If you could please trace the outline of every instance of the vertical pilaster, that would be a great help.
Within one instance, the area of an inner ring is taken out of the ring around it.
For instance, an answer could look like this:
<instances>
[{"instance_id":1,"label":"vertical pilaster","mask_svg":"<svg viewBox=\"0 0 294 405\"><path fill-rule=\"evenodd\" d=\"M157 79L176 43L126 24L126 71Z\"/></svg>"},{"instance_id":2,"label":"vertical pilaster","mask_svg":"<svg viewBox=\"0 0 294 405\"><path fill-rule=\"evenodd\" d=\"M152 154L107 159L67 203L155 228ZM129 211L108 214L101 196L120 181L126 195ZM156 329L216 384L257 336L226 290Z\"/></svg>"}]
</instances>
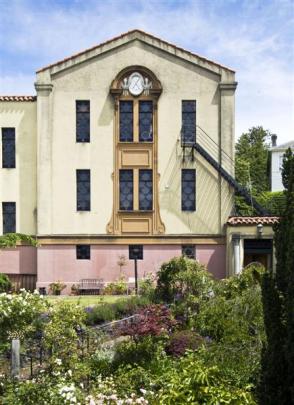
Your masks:
<instances>
[{"instance_id":1,"label":"vertical pilaster","mask_svg":"<svg viewBox=\"0 0 294 405\"><path fill-rule=\"evenodd\" d=\"M233 257L234 269L233 274L236 275L240 274L241 270L241 250L240 246L241 238L239 234L234 234L232 235L233 251Z\"/></svg>"},{"instance_id":2,"label":"vertical pilaster","mask_svg":"<svg viewBox=\"0 0 294 405\"><path fill-rule=\"evenodd\" d=\"M37 216L37 234L51 234L51 217L52 175L52 147L51 124L51 117L50 96L53 86L52 84L45 84L35 83L35 87L37 92L37 205L38 209Z\"/></svg>"}]
</instances>

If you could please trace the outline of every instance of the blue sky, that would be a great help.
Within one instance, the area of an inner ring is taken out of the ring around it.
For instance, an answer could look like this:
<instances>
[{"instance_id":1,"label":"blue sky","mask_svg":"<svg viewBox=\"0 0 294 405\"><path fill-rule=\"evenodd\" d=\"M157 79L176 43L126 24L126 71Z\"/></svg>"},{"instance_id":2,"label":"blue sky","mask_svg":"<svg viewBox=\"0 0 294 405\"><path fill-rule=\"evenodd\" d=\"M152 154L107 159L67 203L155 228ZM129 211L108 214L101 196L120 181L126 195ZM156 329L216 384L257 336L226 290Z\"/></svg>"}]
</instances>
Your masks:
<instances>
[{"instance_id":1,"label":"blue sky","mask_svg":"<svg viewBox=\"0 0 294 405\"><path fill-rule=\"evenodd\" d=\"M36 94L33 85L35 79L34 73L38 68L51 63L131 29L139 28L201 55L233 68L237 73L236 78L239 83L236 94L236 137L253 126L260 125L278 135L278 143L282 143L294 138L294 93L293 77L294 55L293 39L294 15L294 0L48 0L0 0L0 94Z\"/></svg>"}]
</instances>

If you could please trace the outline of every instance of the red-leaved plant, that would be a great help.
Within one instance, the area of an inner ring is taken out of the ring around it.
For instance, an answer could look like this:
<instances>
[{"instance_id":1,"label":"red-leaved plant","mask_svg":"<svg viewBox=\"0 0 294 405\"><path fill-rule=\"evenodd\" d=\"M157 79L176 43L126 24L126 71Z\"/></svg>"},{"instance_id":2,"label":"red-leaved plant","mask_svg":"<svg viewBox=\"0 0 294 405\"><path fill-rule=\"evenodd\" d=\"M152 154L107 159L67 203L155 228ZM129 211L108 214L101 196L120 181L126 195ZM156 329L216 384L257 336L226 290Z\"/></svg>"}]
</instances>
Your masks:
<instances>
[{"instance_id":1,"label":"red-leaved plant","mask_svg":"<svg viewBox=\"0 0 294 405\"><path fill-rule=\"evenodd\" d=\"M171 332L178 322L173 318L170 310L167 306L160 304L152 304L141 309L137 311L137 316L134 322L122 325L123 326L118 327L117 332L120 335L126 336L130 336L136 340L144 336L159 336Z\"/></svg>"}]
</instances>

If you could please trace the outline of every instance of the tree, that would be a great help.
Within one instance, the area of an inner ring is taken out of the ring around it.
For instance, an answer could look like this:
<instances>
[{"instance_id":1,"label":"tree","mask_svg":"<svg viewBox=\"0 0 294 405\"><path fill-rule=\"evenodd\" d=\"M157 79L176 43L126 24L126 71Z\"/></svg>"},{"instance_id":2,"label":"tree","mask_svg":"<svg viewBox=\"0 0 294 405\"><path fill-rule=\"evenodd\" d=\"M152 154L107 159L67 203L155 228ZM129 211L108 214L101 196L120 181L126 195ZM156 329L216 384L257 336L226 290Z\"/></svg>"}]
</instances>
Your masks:
<instances>
[{"instance_id":1,"label":"tree","mask_svg":"<svg viewBox=\"0 0 294 405\"><path fill-rule=\"evenodd\" d=\"M256 201L260 203L258 199L261 193L269 190L270 183L268 174L269 172L270 157L269 146L270 146L269 141L271 135L268 130L264 130L262 126L258 126L250 128L247 133L243 133L236 144L235 151L235 174L237 182L249 190L249 192ZM255 215L256 213L254 208L246 203L242 196L235 196L235 207L239 215Z\"/></svg>"},{"instance_id":2,"label":"tree","mask_svg":"<svg viewBox=\"0 0 294 405\"><path fill-rule=\"evenodd\" d=\"M267 339L267 343L262 355L262 363L261 378L259 388L259 397L261 405L283 405L294 403L294 349L293 345L294 339L294 155L290 148L285 153L283 161L282 178L285 189L286 206L278 224L275 227L275 232L274 241L276 253L276 272L267 272L264 277L262 287L264 318Z\"/></svg>"},{"instance_id":3,"label":"tree","mask_svg":"<svg viewBox=\"0 0 294 405\"><path fill-rule=\"evenodd\" d=\"M268 130L264 130L262 126L252 127L247 133L243 133L236 144L235 167L236 180L247 188L250 181L252 188L252 192L254 195L260 193L260 192L269 190L268 163L269 165L269 142L271 134Z\"/></svg>"}]
</instances>

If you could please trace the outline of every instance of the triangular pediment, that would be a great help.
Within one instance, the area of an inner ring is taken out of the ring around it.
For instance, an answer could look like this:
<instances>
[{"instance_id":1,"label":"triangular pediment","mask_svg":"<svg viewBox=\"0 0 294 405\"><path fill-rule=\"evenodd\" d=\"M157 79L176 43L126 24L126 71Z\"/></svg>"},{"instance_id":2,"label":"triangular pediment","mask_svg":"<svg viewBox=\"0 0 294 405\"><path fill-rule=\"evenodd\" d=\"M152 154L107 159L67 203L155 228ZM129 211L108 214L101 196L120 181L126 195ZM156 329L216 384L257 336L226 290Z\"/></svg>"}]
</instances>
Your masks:
<instances>
[{"instance_id":1,"label":"triangular pediment","mask_svg":"<svg viewBox=\"0 0 294 405\"><path fill-rule=\"evenodd\" d=\"M223 71L234 74L233 70L220 64L205 58L201 56L186 50L168 42L138 29L130 31L93 47L80 52L64 59L42 68L37 71L37 74L44 72L54 74L70 68L106 53L128 44L137 40L154 48L163 52L167 53L203 68L214 73L221 75Z\"/></svg>"}]
</instances>

